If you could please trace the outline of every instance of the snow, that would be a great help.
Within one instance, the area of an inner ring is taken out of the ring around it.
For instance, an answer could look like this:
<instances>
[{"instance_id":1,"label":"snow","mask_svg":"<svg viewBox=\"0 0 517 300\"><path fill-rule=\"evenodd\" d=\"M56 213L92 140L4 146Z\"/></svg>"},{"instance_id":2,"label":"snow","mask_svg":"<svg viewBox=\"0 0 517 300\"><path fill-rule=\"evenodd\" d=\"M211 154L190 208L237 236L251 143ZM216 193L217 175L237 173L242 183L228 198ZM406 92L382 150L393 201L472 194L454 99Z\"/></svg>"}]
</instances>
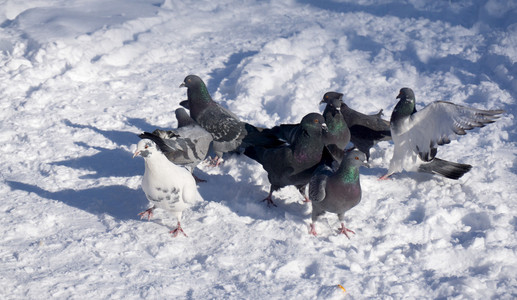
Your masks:
<instances>
[{"instance_id":1,"label":"snow","mask_svg":"<svg viewBox=\"0 0 517 300\"><path fill-rule=\"evenodd\" d=\"M0 294L3 299L259 299L331 299L398 298L509 299L517 297L517 182L515 120L517 92L517 4L511 0L408 1L398 0L287 1L65 0L4 0L0 2L0 142L0 190L2 194L0 240ZM263 127L299 121L304 114L324 109L317 104L326 91L344 92L346 104L364 113L377 113L381 108L388 119L401 86L414 89L419 107L440 99L484 109L506 109L506 113L495 123L473 131L439 150L439 157L475 166L459 182L416 173L402 173L387 181L376 180L386 172L393 149L392 143L382 142L372 149L371 169L360 171L364 197L359 205L347 213L347 226L357 233L349 240L337 234L338 219L329 213L317 223L319 237L309 236L310 205L304 204L295 187L284 188L273 196L278 207L269 209L262 201L270 187L262 167L244 156L230 155L218 169L203 165L195 173L209 182L197 185L204 200L185 210L182 225L189 237L172 238L168 232L174 221L158 210L150 223L136 216L149 205L140 186L144 168L143 159L131 159L140 131L176 127L174 111L186 97L186 90L178 87L188 73L203 77L213 98L246 121Z\"/></svg>"}]
</instances>

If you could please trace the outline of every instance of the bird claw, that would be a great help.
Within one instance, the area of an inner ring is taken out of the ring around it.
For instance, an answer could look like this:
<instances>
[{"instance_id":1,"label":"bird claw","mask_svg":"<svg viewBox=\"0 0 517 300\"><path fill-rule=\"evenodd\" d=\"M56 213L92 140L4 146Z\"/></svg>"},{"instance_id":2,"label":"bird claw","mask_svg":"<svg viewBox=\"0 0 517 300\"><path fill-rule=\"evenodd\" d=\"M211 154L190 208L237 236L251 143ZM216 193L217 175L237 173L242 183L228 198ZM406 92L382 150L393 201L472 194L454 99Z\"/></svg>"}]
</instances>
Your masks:
<instances>
[{"instance_id":1,"label":"bird claw","mask_svg":"<svg viewBox=\"0 0 517 300\"><path fill-rule=\"evenodd\" d=\"M170 231L169 233L170 233L174 236L172 237L177 237L177 235L181 232L186 238L187 236L187 235L183 230L180 225L180 222L178 222L177 226L178 226L177 228Z\"/></svg>"},{"instance_id":2,"label":"bird claw","mask_svg":"<svg viewBox=\"0 0 517 300\"><path fill-rule=\"evenodd\" d=\"M270 207L272 205L276 207L278 206L273 202L273 201L271 196L270 196L266 197L266 198L262 200L262 202L266 202L268 207Z\"/></svg>"},{"instance_id":3,"label":"bird claw","mask_svg":"<svg viewBox=\"0 0 517 300\"><path fill-rule=\"evenodd\" d=\"M345 227L343 223L340 225L342 225L340 229L339 227L339 234L343 234L349 239L350 239L350 235L349 237L348 232L353 233L351 234L355 234L355 232Z\"/></svg>"},{"instance_id":4,"label":"bird claw","mask_svg":"<svg viewBox=\"0 0 517 300\"><path fill-rule=\"evenodd\" d=\"M301 202L305 203L309 203L312 201L306 196L304 196L304 200Z\"/></svg>"},{"instance_id":5,"label":"bird claw","mask_svg":"<svg viewBox=\"0 0 517 300\"><path fill-rule=\"evenodd\" d=\"M388 178L392 175L390 174L386 174L384 175L378 179L379 181L382 180L387 180L391 178Z\"/></svg>"},{"instance_id":6,"label":"bird claw","mask_svg":"<svg viewBox=\"0 0 517 300\"><path fill-rule=\"evenodd\" d=\"M223 161L223 159L218 156L213 157L215 158L210 158L210 157L206 160L208 160L208 166L213 167L218 167Z\"/></svg>"},{"instance_id":7,"label":"bird claw","mask_svg":"<svg viewBox=\"0 0 517 300\"><path fill-rule=\"evenodd\" d=\"M140 215L140 219L142 219L146 217L146 214L149 222L150 219L153 215L153 211L155 208L156 207L152 207L138 214L139 217Z\"/></svg>"},{"instance_id":8,"label":"bird claw","mask_svg":"<svg viewBox=\"0 0 517 300\"><path fill-rule=\"evenodd\" d=\"M310 227L309 234L312 234L313 236L317 236L317 233L315 229L315 225L312 223L311 222Z\"/></svg>"}]
</instances>

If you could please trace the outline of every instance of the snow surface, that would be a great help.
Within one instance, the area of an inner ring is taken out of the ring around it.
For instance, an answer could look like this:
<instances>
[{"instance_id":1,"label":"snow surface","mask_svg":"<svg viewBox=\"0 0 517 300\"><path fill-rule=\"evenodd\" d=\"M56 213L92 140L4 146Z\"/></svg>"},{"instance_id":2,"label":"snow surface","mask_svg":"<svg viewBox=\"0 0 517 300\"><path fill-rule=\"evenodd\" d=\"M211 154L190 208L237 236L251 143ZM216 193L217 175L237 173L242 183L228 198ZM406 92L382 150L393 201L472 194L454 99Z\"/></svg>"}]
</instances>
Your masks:
<instances>
[{"instance_id":1,"label":"snow surface","mask_svg":"<svg viewBox=\"0 0 517 300\"><path fill-rule=\"evenodd\" d=\"M0 205L0 295L2 299L323 299L403 298L510 299L517 298L517 181L515 120L517 92L517 2L510 0L466 0L444 1L406 0L193 1L159 0L4 0L0 2L0 125L0 190L3 196ZM319 237L309 236L310 208L293 187L284 188L274 195L278 208L269 208L261 201L270 187L262 167L244 156L228 156L221 168L202 167L195 173L209 181L198 186L204 200L185 211L182 224L189 237L172 238L168 232L174 222L158 212L150 223L136 216L149 205L140 186L144 166L143 159L131 159L140 131L176 127L174 111L186 97L186 90L178 87L188 73L203 77L214 99L251 124L266 126L299 121L304 114L324 109L317 104L326 91L344 92L346 102L354 109L371 114L383 109L388 119L401 86L413 87L419 107L438 99L485 109L506 109L504 116L494 124L471 132L439 150L439 157L475 166L459 182L416 173L401 173L384 182L376 179L387 171L393 145L383 141L372 150L371 169L362 171L363 202L347 213L347 226L357 233L349 240L335 232L339 225L336 215L328 214L317 223Z\"/></svg>"}]
</instances>

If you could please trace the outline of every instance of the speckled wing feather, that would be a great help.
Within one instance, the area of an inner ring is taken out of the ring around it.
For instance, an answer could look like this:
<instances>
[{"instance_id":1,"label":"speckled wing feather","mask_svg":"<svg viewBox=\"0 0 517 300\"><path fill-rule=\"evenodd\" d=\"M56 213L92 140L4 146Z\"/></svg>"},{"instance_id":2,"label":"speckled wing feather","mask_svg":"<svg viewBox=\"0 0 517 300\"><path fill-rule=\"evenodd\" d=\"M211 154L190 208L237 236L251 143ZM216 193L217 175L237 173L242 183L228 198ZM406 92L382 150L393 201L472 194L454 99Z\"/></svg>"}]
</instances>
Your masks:
<instances>
[{"instance_id":1,"label":"speckled wing feather","mask_svg":"<svg viewBox=\"0 0 517 300\"><path fill-rule=\"evenodd\" d=\"M317 169L314 174L309 183L309 199L313 202L320 202L325 199L326 195L325 191L328 179L333 173L331 168L325 165L320 165Z\"/></svg>"},{"instance_id":2,"label":"speckled wing feather","mask_svg":"<svg viewBox=\"0 0 517 300\"><path fill-rule=\"evenodd\" d=\"M405 141L404 146L417 153L423 160L427 161L433 158L436 153L435 149L437 145L447 144L458 135L464 135L466 130L484 126L495 121L503 111L501 110L481 110L458 105L449 102L441 101L437 101L395 124L392 124L392 134L396 135L395 139L399 141Z\"/></svg>"}]
</instances>

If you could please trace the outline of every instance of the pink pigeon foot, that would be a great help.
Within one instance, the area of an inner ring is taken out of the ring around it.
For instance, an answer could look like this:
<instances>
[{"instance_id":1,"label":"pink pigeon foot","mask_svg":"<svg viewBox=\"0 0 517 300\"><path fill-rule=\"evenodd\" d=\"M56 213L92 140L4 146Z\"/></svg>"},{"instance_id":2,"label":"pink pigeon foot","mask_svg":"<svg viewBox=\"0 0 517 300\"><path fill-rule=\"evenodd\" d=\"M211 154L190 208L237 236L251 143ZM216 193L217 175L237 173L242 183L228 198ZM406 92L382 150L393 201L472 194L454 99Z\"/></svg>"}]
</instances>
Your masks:
<instances>
[{"instance_id":1,"label":"pink pigeon foot","mask_svg":"<svg viewBox=\"0 0 517 300\"><path fill-rule=\"evenodd\" d=\"M218 156L213 157L215 158L210 158L209 161L209 166L213 167L217 167L221 164L223 160Z\"/></svg>"},{"instance_id":2,"label":"pink pigeon foot","mask_svg":"<svg viewBox=\"0 0 517 300\"><path fill-rule=\"evenodd\" d=\"M141 215L141 219L145 218L147 215L148 220L148 222L153 215L153 212L155 208L155 206L152 207L138 214L140 217Z\"/></svg>"},{"instance_id":3,"label":"pink pigeon foot","mask_svg":"<svg viewBox=\"0 0 517 300\"><path fill-rule=\"evenodd\" d=\"M313 234L311 235L317 236L317 233L315 229L315 224L313 223L311 223L310 226L309 234Z\"/></svg>"},{"instance_id":4,"label":"pink pigeon foot","mask_svg":"<svg viewBox=\"0 0 517 300\"><path fill-rule=\"evenodd\" d=\"M173 237L177 237L177 235L181 232L186 238L187 236L186 234L181 227L180 223L178 220L177 227L177 228L170 231L169 233L173 234Z\"/></svg>"},{"instance_id":5,"label":"pink pigeon foot","mask_svg":"<svg viewBox=\"0 0 517 300\"><path fill-rule=\"evenodd\" d=\"M385 180L389 179L389 177L393 174L388 174L388 173L384 175L377 180Z\"/></svg>"},{"instance_id":6,"label":"pink pigeon foot","mask_svg":"<svg viewBox=\"0 0 517 300\"><path fill-rule=\"evenodd\" d=\"M273 202L272 197L272 193L270 193L266 198L262 200L262 202L266 202L268 207L270 207L272 205L276 207L278 206Z\"/></svg>"},{"instance_id":7,"label":"pink pigeon foot","mask_svg":"<svg viewBox=\"0 0 517 300\"><path fill-rule=\"evenodd\" d=\"M344 223L341 223L341 228L339 228L339 234L344 234L349 240L350 238L350 237L347 232L349 232L355 234L355 232L349 229L344 226Z\"/></svg>"}]
</instances>

